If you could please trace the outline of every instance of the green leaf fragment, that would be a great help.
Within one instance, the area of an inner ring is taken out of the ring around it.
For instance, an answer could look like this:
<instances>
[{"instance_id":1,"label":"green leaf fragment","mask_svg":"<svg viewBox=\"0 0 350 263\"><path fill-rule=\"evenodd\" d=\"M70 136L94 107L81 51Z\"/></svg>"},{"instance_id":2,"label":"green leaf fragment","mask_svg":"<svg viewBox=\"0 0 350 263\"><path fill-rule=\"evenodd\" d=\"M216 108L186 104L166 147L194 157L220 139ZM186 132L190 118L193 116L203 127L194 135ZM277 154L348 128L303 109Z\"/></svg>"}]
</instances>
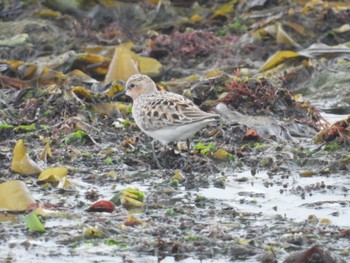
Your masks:
<instances>
[{"instance_id":1,"label":"green leaf fragment","mask_svg":"<svg viewBox=\"0 0 350 263\"><path fill-rule=\"evenodd\" d=\"M19 131L26 132L35 131L37 130L37 126L36 128L35 124L30 124L32 125L21 125L15 128L15 131Z\"/></svg>"},{"instance_id":2,"label":"green leaf fragment","mask_svg":"<svg viewBox=\"0 0 350 263\"><path fill-rule=\"evenodd\" d=\"M212 151L216 148L216 145L213 143L209 143L208 145L204 145L204 144L200 142L198 143L193 147L197 150L200 150L200 152L203 156L204 155Z\"/></svg>"},{"instance_id":3,"label":"green leaf fragment","mask_svg":"<svg viewBox=\"0 0 350 263\"><path fill-rule=\"evenodd\" d=\"M341 147L339 143L335 141L327 144L326 145L324 149L325 151L329 152L339 150Z\"/></svg>"},{"instance_id":4,"label":"green leaf fragment","mask_svg":"<svg viewBox=\"0 0 350 263\"><path fill-rule=\"evenodd\" d=\"M114 203L116 205L127 205L136 207L143 206L144 194L144 193L137 189L129 187L128 187L123 190L119 191L110 201Z\"/></svg>"},{"instance_id":5,"label":"green leaf fragment","mask_svg":"<svg viewBox=\"0 0 350 263\"><path fill-rule=\"evenodd\" d=\"M1 124L0 126L0 130L12 129L14 126L12 125L5 124Z\"/></svg>"},{"instance_id":6,"label":"green leaf fragment","mask_svg":"<svg viewBox=\"0 0 350 263\"><path fill-rule=\"evenodd\" d=\"M41 233L45 233L46 231L44 226L41 222L39 218L35 212L34 211L29 214L28 214L24 217L24 221L26 224L29 230Z\"/></svg>"},{"instance_id":7,"label":"green leaf fragment","mask_svg":"<svg viewBox=\"0 0 350 263\"><path fill-rule=\"evenodd\" d=\"M109 157L108 157L104 159L104 163L106 164L110 164L108 165L113 164L113 158Z\"/></svg>"},{"instance_id":8,"label":"green leaf fragment","mask_svg":"<svg viewBox=\"0 0 350 263\"><path fill-rule=\"evenodd\" d=\"M124 241L115 239L110 239L105 241L105 245L110 246L117 246L119 250L124 250L128 249L128 245Z\"/></svg>"},{"instance_id":9,"label":"green leaf fragment","mask_svg":"<svg viewBox=\"0 0 350 263\"><path fill-rule=\"evenodd\" d=\"M85 133L83 131L79 130L80 131L77 131L69 135L69 137L67 141L67 144L80 143L84 144L85 143L86 143L87 138L85 137L87 137Z\"/></svg>"},{"instance_id":10,"label":"green leaf fragment","mask_svg":"<svg viewBox=\"0 0 350 263\"><path fill-rule=\"evenodd\" d=\"M126 194L128 194L134 198L139 201L143 201L144 199L144 193L141 191L137 189L129 187L128 187L124 190Z\"/></svg>"}]
</instances>

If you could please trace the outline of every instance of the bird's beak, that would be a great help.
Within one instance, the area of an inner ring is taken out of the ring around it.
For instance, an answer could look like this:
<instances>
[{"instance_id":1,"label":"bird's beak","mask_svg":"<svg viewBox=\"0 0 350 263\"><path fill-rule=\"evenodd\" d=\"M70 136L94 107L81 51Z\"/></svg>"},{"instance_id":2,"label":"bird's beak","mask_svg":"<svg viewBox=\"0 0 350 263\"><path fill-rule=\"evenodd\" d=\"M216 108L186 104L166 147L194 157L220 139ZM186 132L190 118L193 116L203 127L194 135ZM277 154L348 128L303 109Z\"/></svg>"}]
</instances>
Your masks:
<instances>
[{"instance_id":1,"label":"bird's beak","mask_svg":"<svg viewBox=\"0 0 350 263\"><path fill-rule=\"evenodd\" d=\"M124 86L124 89L123 90L116 93L113 97L113 99L119 98L120 97L126 94L125 84L127 84L123 81L118 81L117 83L121 85L122 86Z\"/></svg>"},{"instance_id":2,"label":"bird's beak","mask_svg":"<svg viewBox=\"0 0 350 263\"><path fill-rule=\"evenodd\" d=\"M125 89L117 93L113 96L113 100L114 99L118 98L126 94L126 90Z\"/></svg>"}]
</instances>

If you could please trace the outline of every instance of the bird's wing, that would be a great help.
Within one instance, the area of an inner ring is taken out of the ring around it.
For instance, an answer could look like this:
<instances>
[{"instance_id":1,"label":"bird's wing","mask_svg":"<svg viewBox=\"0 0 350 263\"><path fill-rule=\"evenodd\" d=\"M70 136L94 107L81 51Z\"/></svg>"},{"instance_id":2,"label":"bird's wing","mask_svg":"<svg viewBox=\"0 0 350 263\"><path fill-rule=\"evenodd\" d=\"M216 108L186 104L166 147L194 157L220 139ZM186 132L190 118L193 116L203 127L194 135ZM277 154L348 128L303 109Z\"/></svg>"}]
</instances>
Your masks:
<instances>
[{"instance_id":1,"label":"bird's wing","mask_svg":"<svg viewBox=\"0 0 350 263\"><path fill-rule=\"evenodd\" d=\"M201 110L190 100L180 95L174 93L168 92L160 92L153 96L149 96L147 99L149 101L143 105L148 105L141 112L143 120L143 129L150 131L155 130L166 127L174 127L182 125L196 122L201 121L207 119L215 119L219 116L217 115L205 112Z\"/></svg>"}]
</instances>

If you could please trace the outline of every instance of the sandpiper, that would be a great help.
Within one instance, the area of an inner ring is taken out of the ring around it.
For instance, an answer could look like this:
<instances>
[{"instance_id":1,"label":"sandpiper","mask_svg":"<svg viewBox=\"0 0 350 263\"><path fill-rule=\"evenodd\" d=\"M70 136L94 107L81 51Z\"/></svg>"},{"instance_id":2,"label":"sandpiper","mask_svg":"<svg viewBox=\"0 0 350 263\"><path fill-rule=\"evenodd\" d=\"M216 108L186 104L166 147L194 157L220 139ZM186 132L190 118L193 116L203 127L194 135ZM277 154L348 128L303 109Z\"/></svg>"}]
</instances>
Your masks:
<instances>
[{"instance_id":1,"label":"sandpiper","mask_svg":"<svg viewBox=\"0 0 350 263\"><path fill-rule=\"evenodd\" d=\"M159 141L164 145L166 145L171 142L175 142L187 139L191 137L197 132L211 122L217 121L220 115L204 112L190 100L178 94L170 92L158 90L154 81L148 76L141 74L134 74L127 81L123 93L132 98L133 102L132 113L134 119L139 128L147 135ZM155 154L153 149L153 155L155 160Z\"/></svg>"}]
</instances>

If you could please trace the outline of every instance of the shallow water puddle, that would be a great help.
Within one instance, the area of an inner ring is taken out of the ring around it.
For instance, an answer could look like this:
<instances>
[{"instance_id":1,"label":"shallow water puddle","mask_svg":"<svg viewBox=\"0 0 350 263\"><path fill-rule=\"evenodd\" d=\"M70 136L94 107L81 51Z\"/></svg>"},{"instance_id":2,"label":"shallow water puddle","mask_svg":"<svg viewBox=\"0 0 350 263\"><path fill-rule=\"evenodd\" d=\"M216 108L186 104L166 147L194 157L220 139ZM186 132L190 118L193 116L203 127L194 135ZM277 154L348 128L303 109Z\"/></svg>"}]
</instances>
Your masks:
<instances>
[{"instance_id":1,"label":"shallow water puddle","mask_svg":"<svg viewBox=\"0 0 350 263\"><path fill-rule=\"evenodd\" d=\"M321 114L323 118L330 122L332 124L338 121L346 119L349 116L347 115L342 115L330 114L323 112Z\"/></svg>"},{"instance_id":2,"label":"shallow water puddle","mask_svg":"<svg viewBox=\"0 0 350 263\"><path fill-rule=\"evenodd\" d=\"M242 212L251 212L260 213L271 216L276 215L281 215L289 219L293 219L299 222L307 220L310 215L315 215L318 219L325 218L331 219L331 224L335 224L339 226L350 227L350 211L348 208L350 204L350 197L340 188L350 189L350 182L344 182L344 176L338 175L330 177L322 177L316 176L308 178L301 178L297 175L284 179L284 184L289 184L285 190L282 185L276 183L266 188L263 182L269 176L264 172L260 172L253 176L247 171L234 176L229 177L227 185L225 189L214 188L202 189L198 193L208 198L219 199ZM326 188L317 188L317 190L306 192L303 200L302 194L296 189L306 189L311 185L320 185L322 181L325 184ZM238 182L234 180L237 176L250 178L245 182Z\"/></svg>"}]
</instances>

